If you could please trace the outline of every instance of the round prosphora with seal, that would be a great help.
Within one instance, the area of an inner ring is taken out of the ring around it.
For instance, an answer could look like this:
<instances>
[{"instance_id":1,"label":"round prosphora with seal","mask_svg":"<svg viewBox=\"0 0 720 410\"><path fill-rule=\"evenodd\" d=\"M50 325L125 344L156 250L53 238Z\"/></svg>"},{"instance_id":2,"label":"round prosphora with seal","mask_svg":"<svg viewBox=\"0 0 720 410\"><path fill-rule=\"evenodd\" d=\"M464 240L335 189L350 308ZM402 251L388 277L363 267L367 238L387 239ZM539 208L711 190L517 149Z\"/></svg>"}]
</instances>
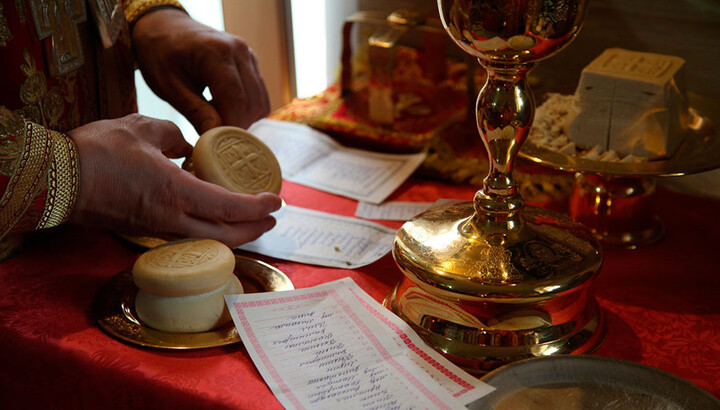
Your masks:
<instances>
[{"instance_id":1,"label":"round prosphora with seal","mask_svg":"<svg viewBox=\"0 0 720 410\"><path fill-rule=\"evenodd\" d=\"M152 249L141 255L135 263L133 270L133 277L136 284L139 288L158 295L167 296L184 296L206 292L217 288L226 282L232 273L235 262L233 253L228 247L219 242L208 239L189 239L166 244Z\"/></svg>"},{"instance_id":2,"label":"round prosphora with seal","mask_svg":"<svg viewBox=\"0 0 720 410\"><path fill-rule=\"evenodd\" d=\"M184 333L191 332L205 332L223 326L231 320L230 315L225 305L224 295L243 293L243 285L233 273L235 265L235 259L231 250L222 243L207 239L187 239L159 246L150 250L139 257L132 270L133 281L139 290L135 299L135 309L140 320L152 328L166 332Z\"/></svg>"},{"instance_id":3,"label":"round prosphora with seal","mask_svg":"<svg viewBox=\"0 0 720 410\"><path fill-rule=\"evenodd\" d=\"M254 194L265 192L279 193L282 185L282 178L280 166L275 156L268 146L252 134L240 128L225 126L211 129L203 134L199 139L195 147L192 158L195 174L201 179L224 187L234 192L249 194Z\"/></svg>"}]
</instances>

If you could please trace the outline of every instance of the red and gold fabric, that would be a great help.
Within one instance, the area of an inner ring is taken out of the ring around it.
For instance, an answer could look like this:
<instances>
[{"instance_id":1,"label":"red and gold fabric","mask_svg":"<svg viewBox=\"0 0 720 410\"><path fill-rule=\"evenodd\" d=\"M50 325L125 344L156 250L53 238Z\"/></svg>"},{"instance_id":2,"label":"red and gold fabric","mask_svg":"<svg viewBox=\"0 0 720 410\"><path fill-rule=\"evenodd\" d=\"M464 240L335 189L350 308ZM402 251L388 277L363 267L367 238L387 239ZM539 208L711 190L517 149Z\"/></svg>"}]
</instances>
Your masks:
<instances>
[{"instance_id":1,"label":"red and gold fabric","mask_svg":"<svg viewBox=\"0 0 720 410\"><path fill-rule=\"evenodd\" d=\"M66 221L77 194L79 167L76 148L71 139L59 132L53 131L20 117L0 106L0 135L4 144L0 153L2 161L0 165L0 185L3 189L4 193L0 199L0 236L4 236L8 233L53 227Z\"/></svg>"},{"instance_id":2,"label":"red and gold fabric","mask_svg":"<svg viewBox=\"0 0 720 410\"><path fill-rule=\"evenodd\" d=\"M122 7L125 13L113 44L103 44L99 35L101 25L96 13L101 2L79 0L3 0L0 4L0 238L6 238L0 245L0 260L6 257L19 241L15 238L7 239L10 235L59 225L67 220L77 193L79 164L75 144L62 133L95 120L121 117L137 110L134 82L135 63L132 58L129 25L153 8L163 6L183 8L177 0L118 0L116 8Z\"/></svg>"},{"instance_id":3,"label":"red and gold fabric","mask_svg":"<svg viewBox=\"0 0 720 410\"><path fill-rule=\"evenodd\" d=\"M122 343L102 331L88 316L96 292L113 276L131 267L142 250L108 233L71 228L51 232L26 245L24 253L3 263L0 273L0 403L2 408L97 409L283 409L250 359L244 344L197 350L158 350ZM638 362L676 374L720 398L720 309L718 263L715 254L720 237L720 201L687 196L659 188L656 200L658 216L666 223L666 239L654 246L632 250L610 249L604 252L604 261L594 286L598 302L607 316L608 336L595 354ZM380 303L403 276L390 254L371 265L355 270L323 267L281 260L250 253L241 253L281 269L298 289L349 277ZM358 202L286 181L280 194L289 204L352 218ZM439 198L472 199L477 187L444 184L411 178L390 199L396 201L433 201ZM393 221L377 221L396 230L402 223Z\"/></svg>"},{"instance_id":4,"label":"red and gold fabric","mask_svg":"<svg viewBox=\"0 0 720 410\"><path fill-rule=\"evenodd\" d=\"M169 6L183 9L179 1L171 0L123 0L123 5L125 16L128 23L132 24L144 14L154 7L165 7Z\"/></svg>"}]
</instances>

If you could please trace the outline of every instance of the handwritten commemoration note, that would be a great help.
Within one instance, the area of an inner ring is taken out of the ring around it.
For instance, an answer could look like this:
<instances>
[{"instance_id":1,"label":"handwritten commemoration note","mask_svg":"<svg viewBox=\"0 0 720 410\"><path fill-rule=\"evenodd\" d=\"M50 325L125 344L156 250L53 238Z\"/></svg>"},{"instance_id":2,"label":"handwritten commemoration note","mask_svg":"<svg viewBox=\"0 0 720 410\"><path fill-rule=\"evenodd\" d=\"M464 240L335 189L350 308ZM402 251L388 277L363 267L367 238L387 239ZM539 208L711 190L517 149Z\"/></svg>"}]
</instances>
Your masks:
<instances>
[{"instance_id":1,"label":"handwritten commemoration note","mask_svg":"<svg viewBox=\"0 0 720 410\"><path fill-rule=\"evenodd\" d=\"M393 201L380 204L372 204L364 202L358 202L355 215L357 217L366 219L385 220L406 221L413 218L428 209L458 203L465 202L464 200L458 199L441 198L432 203L426 202L411 202Z\"/></svg>"},{"instance_id":2,"label":"handwritten commemoration note","mask_svg":"<svg viewBox=\"0 0 720 410\"><path fill-rule=\"evenodd\" d=\"M303 263L351 269L367 265L381 258L391 250L396 231L379 224L359 219L340 216L318 211L287 205L275 214L277 225L258 239L239 248L269 256Z\"/></svg>"},{"instance_id":3,"label":"handwritten commemoration note","mask_svg":"<svg viewBox=\"0 0 720 410\"><path fill-rule=\"evenodd\" d=\"M431 207L434 204L427 202L407 202L397 201L387 202L378 205L360 201L357 206L355 216L366 219L403 221L406 221L416 216Z\"/></svg>"},{"instance_id":4,"label":"handwritten commemoration note","mask_svg":"<svg viewBox=\"0 0 720 410\"><path fill-rule=\"evenodd\" d=\"M279 161L284 179L343 196L372 203L381 203L413 173L425 158L426 153L410 154L387 154L344 147L328 136L306 125L295 123L266 119L262 119L251 126L248 130L262 140L273 152Z\"/></svg>"},{"instance_id":5,"label":"handwritten commemoration note","mask_svg":"<svg viewBox=\"0 0 720 410\"><path fill-rule=\"evenodd\" d=\"M290 409L395 408L425 408L458 409L493 391L492 387L481 382L452 364L427 345L409 326L370 297L349 278L314 287L290 291L226 296L226 300L236 326L255 365L282 405Z\"/></svg>"}]
</instances>

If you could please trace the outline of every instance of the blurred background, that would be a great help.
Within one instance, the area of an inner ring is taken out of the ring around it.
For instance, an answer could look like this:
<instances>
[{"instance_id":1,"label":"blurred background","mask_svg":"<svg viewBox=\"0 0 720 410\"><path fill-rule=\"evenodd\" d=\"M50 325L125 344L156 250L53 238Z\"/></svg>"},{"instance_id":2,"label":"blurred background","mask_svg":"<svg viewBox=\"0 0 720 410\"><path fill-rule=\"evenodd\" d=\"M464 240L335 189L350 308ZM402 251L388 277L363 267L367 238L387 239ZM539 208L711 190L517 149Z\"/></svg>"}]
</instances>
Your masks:
<instances>
[{"instance_id":1,"label":"blurred background","mask_svg":"<svg viewBox=\"0 0 720 410\"><path fill-rule=\"evenodd\" d=\"M191 16L209 26L239 35L245 39L256 54L270 94L271 108L275 110L298 98L310 97L324 90L338 79L342 46L342 27L346 19L360 9L388 13L400 9L411 9L427 16L437 16L436 1L429 0L182 0L183 4ZM546 91L573 92L583 68L606 48L614 47L679 56L686 60L685 79L688 91L710 100L710 118L720 118L720 46L720 0L590 0L583 28L575 42L557 56L543 62L533 71L531 84L536 93ZM139 111L146 115L170 120L178 124L188 140L194 144L198 137L192 126L169 105L153 95L137 72ZM720 197L720 170L678 178L665 178L660 182L673 188L697 194Z\"/></svg>"}]
</instances>

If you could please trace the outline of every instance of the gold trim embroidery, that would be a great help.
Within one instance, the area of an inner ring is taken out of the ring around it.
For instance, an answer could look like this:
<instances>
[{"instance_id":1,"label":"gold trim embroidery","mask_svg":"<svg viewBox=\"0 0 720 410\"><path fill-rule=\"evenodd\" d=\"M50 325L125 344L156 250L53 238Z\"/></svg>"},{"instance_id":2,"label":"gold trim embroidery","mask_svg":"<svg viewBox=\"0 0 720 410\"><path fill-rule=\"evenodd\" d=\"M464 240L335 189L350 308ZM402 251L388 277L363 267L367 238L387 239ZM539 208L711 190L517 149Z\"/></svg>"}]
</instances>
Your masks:
<instances>
[{"instance_id":1,"label":"gold trim embroidery","mask_svg":"<svg viewBox=\"0 0 720 410\"><path fill-rule=\"evenodd\" d=\"M22 115L46 127L56 128L58 125L64 111L64 99L61 91L57 85L47 90L47 80L44 73L37 69L35 61L26 48L24 51L24 58L26 63L21 65L21 69L27 78L21 86L20 91L20 98L25 106L22 111Z\"/></svg>"},{"instance_id":2,"label":"gold trim embroidery","mask_svg":"<svg viewBox=\"0 0 720 410\"><path fill-rule=\"evenodd\" d=\"M15 137L24 134L24 126L22 118L12 112L4 107L0 106L0 174L7 176L12 175L15 163L21 152L24 139Z\"/></svg>"},{"instance_id":3,"label":"gold trim embroidery","mask_svg":"<svg viewBox=\"0 0 720 410\"><path fill-rule=\"evenodd\" d=\"M133 23L150 9L155 7L164 6L172 6L185 11L180 2L176 0L124 0L124 7L125 17L129 25Z\"/></svg>"},{"instance_id":4,"label":"gold trim embroidery","mask_svg":"<svg viewBox=\"0 0 720 410\"><path fill-rule=\"evenodd\" d=\"M7 21L4 14L3 7L2 3L0 3L0 46L5 46L12 36L8 26L7 25Z\"/></svg>"},{"instance_id":5,"label":"gold trim embroidery","mask_svg":"<svg viewBox=\"0 0 720 410\"><path fill-rule=\"evenodd\" d=\"M51 156L52 142L48 130L24 119L24 132L19 134L20 139L24 136L24 140L20 144L22 152L21 156L18 160L0 202L0 221L4 221L4 225L0 226L0 238L4 237L18 221L25 212L37 193L38 189L46 175Z\"/></svg>"},{"instance_id":6,"label":"gold trim embroidery","mask_svg":"<svg viewBox=\"0 0 720 410\"><path fill-rule=\"evenodd\" d=\"M53 149L53 156L47 176L47 194L42 215L36 229L50 228L61 224L66 221L75 202L78 190L79 165L76 146L70 138L59 132L50 131Z\"/></svg>"}]
</instances>

